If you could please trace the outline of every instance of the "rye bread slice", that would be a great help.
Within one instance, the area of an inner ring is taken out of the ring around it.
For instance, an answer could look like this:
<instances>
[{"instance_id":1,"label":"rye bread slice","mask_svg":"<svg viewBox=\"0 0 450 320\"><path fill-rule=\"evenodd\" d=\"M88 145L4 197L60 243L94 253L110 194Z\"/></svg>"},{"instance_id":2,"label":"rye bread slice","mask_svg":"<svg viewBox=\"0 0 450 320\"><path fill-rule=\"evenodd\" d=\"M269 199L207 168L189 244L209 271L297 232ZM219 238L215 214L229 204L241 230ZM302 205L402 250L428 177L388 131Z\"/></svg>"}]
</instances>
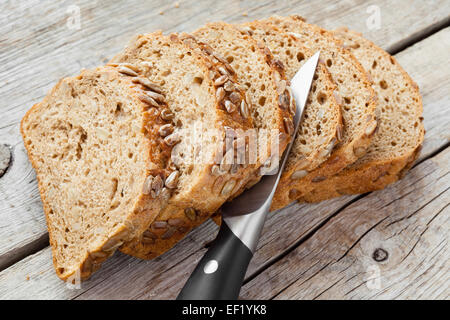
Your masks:
<instances>
[{"instance_id":1,"label":"rye bread slice","mask_svg":"<svg viewBox=\"0 0 450 320\"><path fill-rule=\"evenodd\" d=\"M305 106L302 122L287 163L286 171L301 165L306 171L311 171L328 159L334 147L341 140L343 131L340 105L336 102L337 89L324 63L319 63L311 86L311 90ZM285 68L287 78L291 80L301 67L315 52L305 47L299 39L285 32L271 24L260 21L253 21L239 26L257 40L263 42L271 51L275 58L282 62Z\"/></svg>"},{"instance_id":2,"label":"rye bread slice","mask_svg":"<svg viewBox=\"0 0 450 320\"><path fill-rule=\"evenodd\" d=\"M295 36L301 40L305 46L314 51L320 50L322 62L325 63L332 77L336 84L341 98L342 112L344 123L344 129L342 140L335 148L329 159L323 163L317 168L310 172L299 166L285 171L281 180L272 205L272 209L278 209L299 198L313 189L317 183L326 180L363 156L366 152L377 126L375 114L377 99L367 74L360 64L350 51L343 48L342 42L333 36L333 34L317 26L306 23L301 17L292 16L290 17L274 17L264 20Z\"/></svg>"},{"instance_id":3,"label":"rye bread slice","mask_svg":"<svg viewBox=\"0 0 450 320\"><path fill-rule=\"evenodd\" d=\"M371 42L363 38L361 34L342 28L334 33L357 58L373 79L374 86L379 98L378 110L380 115L378 129L366 154L355 163L328 180L317 184L316 188L304 196L303 200L310 202L315 202L346 194L364 193L381 189L403 177L419 154L425 132L422 122L422 99L417 85L394 58Z\"/></svg>"},{"instance_id":4,"label":"rye bread slice","mask_svg":"<svg viewBox=\"0 0 450 320\"><path fill-rule=\"evenodd\" d=\"M193 227L207 219L211 213L215 211L235 192L244 186L251 171L252 167L230 161L226 155L228 145L225 140L229 131L245 131L252 128L252 118L248 115L245 93L241 90L234 71L225 60L216 59L210 47L185 34L164 36L160 32L141 36L131 42L124 51L112 59L111 63L131 63L142 69L142 75L164 87L167 93L165 97L172 110L175 123L187 124L180 142L173 147L168 165L176 168L180 173L177 183L167 187L171 189L172 193L167 203L145 232L137 239L123 245L120 250L125 253L145 259L152 258L164 252L183 237ZM184 155L202 153L204 157L190 161ZM204 136L200 144L195 143L197 136ZM209 135L212 128L220 134ZM202 128L196 128L196 124L201 124Z\"/></svg>"},{"instance_id":5,"label":"rye bread slice","mask_svg":"<svg viewBox=\"0 0 450 320\"><path fill-rule=\"evenodd\" d=\"M135 71L125 66L115 67L103 67L92 70L85 70L78 76L60 80L44 99L30 109L22 120L21 131L30 160L37 174L38 183L48 227L54 267L60 279L75 282L86 279L123 243L139 236L157 215L164 201L160 195L161 189L157 183L168 173L158 168L157 164L161 159L161 154L152 152L159 138L154 132L147 130L147 125L154 121L147 104L139 98L150 92L149 88L133 82ZM160 127L165 121L159 121L155 126ZM152 189L151 181L156 182Z\"/></svg>"}]
</instances>

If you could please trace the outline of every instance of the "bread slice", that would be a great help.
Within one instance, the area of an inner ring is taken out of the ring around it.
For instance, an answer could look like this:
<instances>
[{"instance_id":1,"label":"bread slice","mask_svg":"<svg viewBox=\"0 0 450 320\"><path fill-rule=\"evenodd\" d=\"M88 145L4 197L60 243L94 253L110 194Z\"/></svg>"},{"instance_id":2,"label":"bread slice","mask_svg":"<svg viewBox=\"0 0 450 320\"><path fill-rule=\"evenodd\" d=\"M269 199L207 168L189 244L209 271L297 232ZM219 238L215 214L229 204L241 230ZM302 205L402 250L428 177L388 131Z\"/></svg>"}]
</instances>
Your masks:
<instances>
[{"instance_id":1,"label":"bread slice","mask_svg":"<svg viewBox=\"0 0 450 320\"><path fill-rule=\"evenodd\" d=\"M380 189L400 179L411 166L418 155L424 138L424 128L422 122L422 101L417 84L412 80L395 59L383 50L364 38L358 33L343 28L335 32L335 36L342 40L345 46L356 56L373 80L375 89L379 98L378 110L380 115L378 129L365 156L352 165L326 181L317 184L316 188L302 198L306 201L315 202L346 194L363 193Z\"/></svg>"},{"instance_id":2,"label":"bread slice","mask_svg":"<svg viewBox=\"0 0 450 320\"><path fill-rule=\"evenodd\" d=\"M342 112L345 127L341 141L336 147L329 159L309 173L303 166L287 167L281 180L272 205L272 209L281 208L312 190L318 182L326 180L363 156L369 145L377 126L377 121L374 116L377 103L376 95L365 71L357 60L348 50L344 49L342 43L329 32L316 26L305 23L301 17L294 16L290 17L273 17L265 20L292 34L301 40L305 46L314 51L320 50L322 62L325 63L339 91L339 95L342 99Z\"/></svg>"},{"instance_id":3,"label":"bread slice","mask_svg":"<svg viewBox=\"0 0 450 320\"><path fill-rule=\"evenodd\" d=\"M289 85L286 81L284 67L272 55L269 49L261 42L257 42L249 35L230 24L222 22L210 23L194 32L193 35L200 40L209 44L222 58L229 62L231 66L236 72L239 83L244 86L249 101L250 111L255 126L259 131L266 130L274 130L288 135L280 141L280 152L284 150L289 141L288 137L291 132L293 113L291 109L294 105L290 98ZM269 152L265 154L258 154L257 164L262 165L270 158Z\"/></svg>"},{"instance_id":4,"label":"bread slice","mask_svg":"<svg viewBox=\"0 0 450 320\"><path fill-rule=\"evenodd\" d=\"M152 152L160 139L155 132L147 130L148 125L155 121L148 105L139 98L146 95L149 89L133 82L135 78L126 74L135 72L128 68L102 67L94 70L85 70L78 76L61 80L42 101L31 108L22 120L21 127L24 143L36 172L49 232L55 270L60 279L74 281L87 279L122 243L140 235L156 216L164 202L160 182L167 173L157 166L162 154ZM160 120L155 126L159 127L164 122Z\"/></svg>"},{"instance_id":5,"label":"bread slice","mask_svg":"<svg viewBox=\"0 0 450 320\"><path fill-rule=\"evenodd\" d=\"M280 61L275 59L268 48L261 41L257 41L245 32L232 25L222 22L215 22L207 25L195 31L193 35L202 41L206 42L224 58L235 70L239 81L244 87L247 92L251 115L258 134L257 145L258 152L254 175L249 179L246 189L255 184L266 171L267 167L279 164L274 158L280 157L288 143L293 132L293 126L292 119L295 112L295 103L290 93L289 81L286 81L284 68ZM271 151L270 146L266 146L267 141L261 135L267 131L279 136L279 149ZM259 152L262 150L268 150L268 152Z\"/></svg>"},{"instance_id":6,"label":"bread slice","mask_svg":"<svg viewBox=\"0 0 450 320\"><path fill-rule=\"evenodd\" d=\"M287 167L304 166L305 170L311 171L328 159L334 147L342 136L343 127L340 106L336 101L337 89L324 63L319 63L311 86L311 90L305 108L301 125L289 157ZM315 53L304 46L299 39L283 31L271 24L260 21L254 21L240 25L243 30L248 32L254 39L264 42L277 60L281 61L285 68L287 78L291 80L304 63Z\"/></svg>"},{"instance_id":7,"label":"bread slice","mask_svg":"<svg viewBox=\"0 0 450 320\"><path fill-rule=\"evenodd\" d=\"M245 95L236 81L235 72L226 61L215 59L211 48L184 34L180 36L175 34L166 37L159 32L140 36L133 40L125 50L112 59L111 63L129 63L137 66L145 77L165 88L167 100L172 110L175 124L182 124L189 129L182 132L183 139L172 148L169 165L179 170L178 183L173 186L173 192L168 202L148 228L138 239L125 244L121 248L122 252L146 259L152 258L164 252L180 239L193 227L201 223L237 190L243 187L251 170L250 166L230 161L224 152L229 145L225 144L228 131L245 131L252 128L252 120L248 113ZM192 162L186 155L196 155L201 154L201 158L195 157ZM197 136L201 137L201 145L197 143Z\"/></svg>"}]
</instances>

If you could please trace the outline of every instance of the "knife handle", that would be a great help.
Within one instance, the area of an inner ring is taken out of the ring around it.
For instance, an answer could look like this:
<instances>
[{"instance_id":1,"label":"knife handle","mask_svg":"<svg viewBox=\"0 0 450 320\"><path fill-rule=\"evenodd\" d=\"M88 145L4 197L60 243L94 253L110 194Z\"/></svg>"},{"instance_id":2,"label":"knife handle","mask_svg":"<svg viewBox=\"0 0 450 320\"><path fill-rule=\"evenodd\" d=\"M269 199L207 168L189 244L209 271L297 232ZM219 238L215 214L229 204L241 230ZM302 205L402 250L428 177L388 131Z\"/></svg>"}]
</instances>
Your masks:
<instances>
[{"instance_id":1,"label":"knife handle","mask_svg":"<svg viewBox=\"0 0 450 320\"><path fill-rule=\"evenodd\" d=\"M178 296L176 300L235 300L237 299L250 261L253 255L249 248L231 231L224 221L221 225L218 235L189 278Z\"/></svg>"}]
</instances>

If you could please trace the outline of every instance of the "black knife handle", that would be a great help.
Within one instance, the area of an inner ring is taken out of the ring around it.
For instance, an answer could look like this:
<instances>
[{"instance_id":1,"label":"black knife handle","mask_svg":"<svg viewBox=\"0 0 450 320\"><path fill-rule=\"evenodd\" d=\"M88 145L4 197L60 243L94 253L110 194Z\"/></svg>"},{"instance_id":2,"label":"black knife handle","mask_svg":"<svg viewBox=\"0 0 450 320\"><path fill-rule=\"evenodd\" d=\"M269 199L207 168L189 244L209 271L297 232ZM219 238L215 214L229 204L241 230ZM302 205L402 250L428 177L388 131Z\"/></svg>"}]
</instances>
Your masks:
<instances>
[{"instance_id":1,"label":"black knife handle","mask_svg":"<svg viewBox=\"0 0 450 320\"><path fill-rule=\"evenodd\" d=\"M222 222L218 235L187 281L176 300L235 300L237 299L250 261L253 255L249 248L230 230L226 223Z\"/></svg>"}]
</instances>

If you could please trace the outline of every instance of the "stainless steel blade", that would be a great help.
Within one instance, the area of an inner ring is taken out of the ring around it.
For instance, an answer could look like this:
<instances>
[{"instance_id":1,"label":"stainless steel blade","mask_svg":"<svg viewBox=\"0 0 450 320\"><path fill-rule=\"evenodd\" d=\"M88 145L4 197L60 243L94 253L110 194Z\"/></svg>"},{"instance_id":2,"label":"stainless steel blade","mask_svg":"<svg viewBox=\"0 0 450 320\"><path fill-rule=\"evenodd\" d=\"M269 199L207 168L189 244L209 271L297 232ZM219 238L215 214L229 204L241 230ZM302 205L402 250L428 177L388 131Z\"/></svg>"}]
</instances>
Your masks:
<instances>
[{"instance_id":1,"label":"stainless steel blade","mask_svg":"<svg viewBox=\"0 0 450 320\"><path fill-rule=\"evenodd\" d=\"M222 208L222 214L224 219L231 217L246 215L260 211L261 208L268 210L285 164L292 146L292 141L287 147L280 162L277 173L273 175L266 175L262 177L261 181L238 197L232 201L225 204ZM294 139L297 133L311 85L318 61L320 52L317 52L304 64L296 74L291 81L291 87L296 103L296 113L294 117Z\"/></svg>"}]
</instances>

